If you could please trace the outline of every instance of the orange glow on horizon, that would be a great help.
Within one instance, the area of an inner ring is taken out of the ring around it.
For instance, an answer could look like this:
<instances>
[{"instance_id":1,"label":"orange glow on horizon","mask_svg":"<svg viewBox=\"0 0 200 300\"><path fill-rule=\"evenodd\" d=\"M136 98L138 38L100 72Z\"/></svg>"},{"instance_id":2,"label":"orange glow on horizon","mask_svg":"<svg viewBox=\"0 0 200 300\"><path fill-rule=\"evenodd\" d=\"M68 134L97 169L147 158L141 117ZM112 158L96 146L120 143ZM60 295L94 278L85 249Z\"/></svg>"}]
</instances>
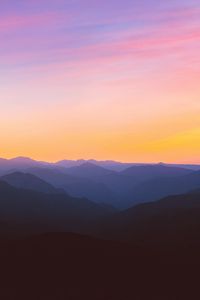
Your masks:
<instances>
[{"instance_id":1,"label":"orange glow on horizon","mask_svg":"<svg viewBox=\"0 0 200 300\"><path fill-rule=\"evenodd\" d=\"M110 160L129 162L185 162L196 163L200 162L200 89L199 81L200 75L200 32L199 28L200 6L192 1L174 1L159 1L159 5L155 5L156 1L145 0L136 8L131 1L103 1L103 6L96 0L92 6L86 1L84 9L80 9L83 0L69 6L63 1L59 6L57 1L52 0L49 7L39 2L31 1L30 5L23 0L20 5L20 9L15 12L9 2L5 2L0 13L0 38L2 46L0 50L0 157L26 156L41 160L52 161L83 158L87 159Z\"/></svg>"}]
</instances>

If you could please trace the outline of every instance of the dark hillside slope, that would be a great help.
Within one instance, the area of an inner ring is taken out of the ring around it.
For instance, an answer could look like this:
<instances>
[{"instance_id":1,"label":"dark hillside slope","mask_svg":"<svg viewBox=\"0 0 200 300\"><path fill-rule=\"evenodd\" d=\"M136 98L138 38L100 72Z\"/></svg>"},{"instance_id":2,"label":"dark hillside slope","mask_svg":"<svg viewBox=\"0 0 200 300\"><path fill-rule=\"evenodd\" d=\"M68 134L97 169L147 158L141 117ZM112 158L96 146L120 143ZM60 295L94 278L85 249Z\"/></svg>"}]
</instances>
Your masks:
<instances>
[{"instance_id":1,"label":"dark hillside slope","mask_svg":"<svg viewBox=\"0 0 200 300\"><path fill-rule=\"evenodd\" d=\"M133 200L135 204L143 202L147 202L159 200L161 198L170 195L187 193L191 190L196 189L200 187L200 172L196 171L191 173L187 175L171 178L170 177L162 178L155 178L151 180L145 182L138 185L132 189L132 193L130 193L130 195Z\"/></svg>"},{"instance_id":2,"label":"dark hillside slope","mask_svg":"<svg viewBox=\"0 0 200 300\"><path fill-rule=\"evenodd\" d=\"M168 255L167 251L158 252L156 248L151 250L147 247L141 248L122 243L95 239L84 236L69 234L46 234L48 235L33 236L23 240L10 241L0 240L0 261L1 265L0 274L1 278L0 285L0 295L1 299L13 300L33 300L38 299L47 300L64 300L69 299L80 300L84 299L91 300L125 300L130 300L134 299L143 300L149 299L156 300L199 299L199 283L198 272L200 265L199 255L192 250L188 251L184 249L180 252L180 248L175 250L173 255Z\"/></svg>"},{"instance_id":3,"label":"dark hillside slope","mask_svg":"<svg viewBox=\"0 0 200 300\"><path fill-rule=\"evenodd\" d=\"M102 183L91 180L87 178L82 178L71 175L60 171L55 169L43 168L29 168L28 172L42 179L49 183L55 187L63 189L69 194L75 197L85 197L94 202L101 203L114 204L114 197L112 193L109 188Z\"/></svg>"},{"instance_id":4,"label":"dark hillside slope","mask_svg":"<svg viewBox=\"0 0 200 300\"><path fill-rule=\"evenodd\" d=\"M61 193L61 190L57 189L50 184L39 178L31 174L20 172L15 172L2 176L0 179L0 180L4 181L13 186L17 188L32 190L45 193Z\"/></svg>"},{"instance_id":5,"label":"dark hillside slope","mask_svg":"<svg viewBox=\"0 0 200 300\"><path fill-rule=\"evenodd\" d=\"M112 213L112 207L102 206L83 198L74 198L65 194L49 194L15 188L4 182L0 182L0 220L5 224L15 224L14 228L17 230L17 226L22 227L26 230L37 230L44 232L51 230L56 231L64 230L81 232L85 230L89 230L97 220Z\"/></svg>"},{"instance_id":6,"label":"dark hillside slope","mask_svg":"<svg viewBox=\"0 0 200 300\"><path fill-rule=\"evenodd\" d=\"M107 221L109 222L105 225L105 235L106 235L112 238L136 242L144 244L163 245L168 247L186 243L194 245L200 241L200 193L195 191L190 193L181 195L170 196L155 202L138 205L123 212L117 214L112 218Z\"/></svg>"}]
</instances>

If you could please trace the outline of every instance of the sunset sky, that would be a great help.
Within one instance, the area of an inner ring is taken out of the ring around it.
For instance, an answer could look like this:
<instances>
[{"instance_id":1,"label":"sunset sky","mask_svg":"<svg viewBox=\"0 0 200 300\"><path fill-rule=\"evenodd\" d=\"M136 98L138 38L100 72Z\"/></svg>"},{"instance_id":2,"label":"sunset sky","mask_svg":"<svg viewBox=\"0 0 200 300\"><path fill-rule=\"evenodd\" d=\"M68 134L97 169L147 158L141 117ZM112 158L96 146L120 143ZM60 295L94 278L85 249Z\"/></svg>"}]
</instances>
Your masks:
<instances>
[{"instance_id":1,"label":"sunset sky","mask_svg":"<svg viewBox=\"0 0 200 300\"><path fill-rule=\"evenodd\" d=\"M63 159L89 158L139 162L177 162L200 163L200 0L45 0L0 0L0 157L28 156L37 159L52 161Z\"/></svg>"}]
</instances>

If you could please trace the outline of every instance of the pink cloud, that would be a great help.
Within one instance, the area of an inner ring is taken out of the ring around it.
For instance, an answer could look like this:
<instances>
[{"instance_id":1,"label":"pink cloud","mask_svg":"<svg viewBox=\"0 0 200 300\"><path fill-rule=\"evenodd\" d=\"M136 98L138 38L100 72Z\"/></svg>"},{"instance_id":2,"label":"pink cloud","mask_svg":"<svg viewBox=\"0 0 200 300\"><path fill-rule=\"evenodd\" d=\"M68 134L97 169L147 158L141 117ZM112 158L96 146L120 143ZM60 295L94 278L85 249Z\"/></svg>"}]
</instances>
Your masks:
<instances>
[{"instance_id":1,"label":"pink cloud","mask_svg":"<svg viewBox=\"0 0 200 300\"><path fill-rule=\"evenodd\" d=\"M47 73L65 69L69 69L71 76L82 76L81 68L87 68L88 72L106 72L106 68L115 72L121 70L129 69L129 65L133 67L134 61L138 64L144 64L148 61L153 61L155 65L161 61L163 62L167 61L168 57L175 57L172 60L175 65L178 65L178 61L185 57L184 61L181 63L185 65L190 62L192 56L196 57L200 40L200 31L196 17L200 13L199 9L191 8L165 12L160 16L155 16L162 19L165 15L169 18L161 23L156 22L149 29L146 25L141 28L130 27L123 30L118 36L114 34L112 39L108 39L109 35L112 37L112 32L108 33L103 33L102 39L97 40L90 36L80 36L80 40L83 39L84 43L79 45L76 44L78 36L68 33L64 33L58 36L52 35L41 36L39 35L14 37L8 41L7 37L2 45L0 60L5 65L12 69L17 69L19 64L21 69L27 69L28 72L40 70ZM25 16L21 17L17 16L13 16L9 18L4 18L0 20L0 29L5 28L15 30L16 28L23 28L27 26L43 26L43 24L49 25L55 22L63 22L72 25L74 16L68 19L62 19L60 14L54 14L50 13L45 15ZM195 17L189 22L188 20L191 16ZM16 52L11 51L14 47ZM177 20L176 16L180 16Z\"/></svg>"},{"instance_id":2,"label":"pink cloud","mask_svg":"<svg viewBox=\"0 0 200 300\"><path fill-rule=\"evenodd\" d=\"M0 18L0 32L4 32L15 31L15 32L20 29L25 29L33 27L41 28L41 26L48 26L52 24L54 24L64 18L63 17L62 14L54 12L49 12L45 14L19 15L15 14L6 16ZM67 16L65 16L65 21L67 20Z\"/></svg>"}]
</instances>

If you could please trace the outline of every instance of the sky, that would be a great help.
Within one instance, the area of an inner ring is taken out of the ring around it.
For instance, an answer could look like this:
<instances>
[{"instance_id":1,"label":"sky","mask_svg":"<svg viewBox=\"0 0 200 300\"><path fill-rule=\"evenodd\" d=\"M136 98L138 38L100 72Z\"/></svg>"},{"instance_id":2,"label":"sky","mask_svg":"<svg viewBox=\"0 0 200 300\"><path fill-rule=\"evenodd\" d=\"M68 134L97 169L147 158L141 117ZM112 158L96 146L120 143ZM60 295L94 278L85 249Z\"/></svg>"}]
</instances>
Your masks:
<instances>
[{"instance_id":1,"label":"sky","mask_svg":"<svg viewBox=\"0 0 200 300\"><path fill-rule=\"evenodd\" d=\"M108 0L0 0L0 157L28 156L37 159L52 161L63 159L93 158L101 160L108 159L137 162L167 162L200 163L200 11L200 0Z\"/></svg>"}]
</instances>

